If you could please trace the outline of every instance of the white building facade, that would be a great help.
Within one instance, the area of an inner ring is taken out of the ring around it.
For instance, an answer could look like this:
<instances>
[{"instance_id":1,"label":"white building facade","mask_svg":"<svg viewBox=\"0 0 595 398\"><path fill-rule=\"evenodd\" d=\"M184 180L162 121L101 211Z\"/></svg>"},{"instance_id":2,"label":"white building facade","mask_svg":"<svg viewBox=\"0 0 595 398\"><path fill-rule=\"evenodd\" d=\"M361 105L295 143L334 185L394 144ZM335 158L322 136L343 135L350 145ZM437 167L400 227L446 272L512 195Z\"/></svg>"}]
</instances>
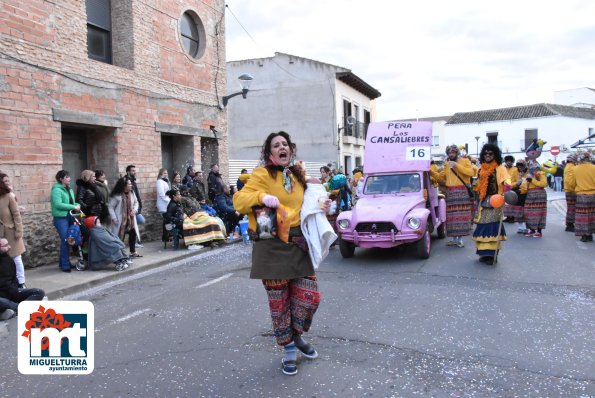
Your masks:
<instances>
[{"instance_id":1,"label":"white building facade","mask_svg":"<svg viewBox=\"0 0 595 398\"><path fill-rule=\"evenodd\" d=\"M501 148L503 155L513 155L517 159L525 156L525 150L534 139L541 139L546 142L543 152L538 161L543 161L555 158L548 152L552 146L559 146L561 150L558 160L563 160L570 151L572 144L589 136L593 136L595 129L595 108L580 107L544 103L539 104L472 112L455 113L448 121L445 126L446 144L467 145L469 154L476 155L485 143L495 143Z\"/></svg>"}]
</instances>

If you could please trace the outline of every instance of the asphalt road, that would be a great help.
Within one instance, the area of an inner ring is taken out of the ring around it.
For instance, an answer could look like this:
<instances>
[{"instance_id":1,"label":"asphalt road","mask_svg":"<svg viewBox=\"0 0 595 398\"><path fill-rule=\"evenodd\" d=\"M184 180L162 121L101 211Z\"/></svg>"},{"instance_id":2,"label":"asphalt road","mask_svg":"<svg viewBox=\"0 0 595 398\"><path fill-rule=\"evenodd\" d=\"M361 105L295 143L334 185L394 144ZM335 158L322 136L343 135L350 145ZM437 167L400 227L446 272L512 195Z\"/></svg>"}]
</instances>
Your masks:
<instances>
[{"instance_id":1,"label":"asphalt road","mask_svg":"<svg viewBox=\"0 0 595 398\"><path fill-rule=\"evenodd\" d=\"M496 267L479 264L469 239L465 248L447 247L444 240L433 239L432 256L427 260L417 259L414 248L357 251L354 259L342 259L338 250L333 250L318 272L323 299L308 338L318 348L320 358L300 361L298 376L284 376L280 369L281 350L273 343L265 292L259 281L249 280L250 247L236 245L102 286L67 299L91 300L95 307L95 371L89 376L23 376L17 371L16 321L0 322L1 361L0 395L16 397L53 396L274 397L404 397L419 396L452 397L546 396L595 397L595 244L580 243L572 234L563 232L562 215L552 207L543 239L522 237L511 231Z\"/></svg>"}]
</instances>

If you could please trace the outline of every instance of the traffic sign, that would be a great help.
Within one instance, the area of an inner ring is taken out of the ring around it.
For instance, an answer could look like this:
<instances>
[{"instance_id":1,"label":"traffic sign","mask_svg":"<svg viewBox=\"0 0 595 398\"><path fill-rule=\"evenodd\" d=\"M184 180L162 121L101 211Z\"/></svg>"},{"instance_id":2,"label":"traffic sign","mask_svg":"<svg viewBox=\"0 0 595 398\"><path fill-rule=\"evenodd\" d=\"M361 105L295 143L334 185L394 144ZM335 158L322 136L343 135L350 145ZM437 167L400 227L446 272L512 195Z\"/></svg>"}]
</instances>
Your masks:
<instances>
[{"instance_id":1,"label":"traffic sign","mask_svg":"<svg viewBox=\"0 0 595 398\"><path fill-rule=\"evenodd\" d=\"M550 153L554 156L558 156L556 155L560 154L560 147L558 146L552 146L550 149Z\"/></svg>"}]
</instances>

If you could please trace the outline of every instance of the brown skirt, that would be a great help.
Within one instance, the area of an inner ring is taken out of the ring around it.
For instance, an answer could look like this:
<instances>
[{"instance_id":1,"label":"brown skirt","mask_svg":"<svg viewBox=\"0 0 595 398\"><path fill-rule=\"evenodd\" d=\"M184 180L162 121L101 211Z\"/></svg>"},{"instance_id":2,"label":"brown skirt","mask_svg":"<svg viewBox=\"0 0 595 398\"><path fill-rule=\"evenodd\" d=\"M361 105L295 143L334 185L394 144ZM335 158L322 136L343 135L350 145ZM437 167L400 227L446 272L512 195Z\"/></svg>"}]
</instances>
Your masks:
<instances>
[{"instance_id":1,"label":"brown skirt","mask_svg":"<svg viewBox=\"0 0 595 398\"><path fill-rule=\"evenodd\" d=\"M294 243L285 243L277 238L273 239L259 240L254 242L252 254L252 264L250 278L255 279L293 279L316 275L311 262L309 254ZM290 236L293 235L294 229L290 230Z\"/></svg>"}]
</instances>

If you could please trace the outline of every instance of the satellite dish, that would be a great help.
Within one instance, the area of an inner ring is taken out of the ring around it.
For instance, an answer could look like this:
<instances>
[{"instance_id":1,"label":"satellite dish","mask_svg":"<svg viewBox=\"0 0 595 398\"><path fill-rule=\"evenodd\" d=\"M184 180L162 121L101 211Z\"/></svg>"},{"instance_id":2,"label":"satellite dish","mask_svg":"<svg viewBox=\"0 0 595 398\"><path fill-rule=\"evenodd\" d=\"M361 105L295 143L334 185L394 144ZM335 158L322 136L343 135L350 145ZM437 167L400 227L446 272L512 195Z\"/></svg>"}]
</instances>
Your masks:
<instances>
[{"instance_id":1,"label":"satellite dish","mask_svg":"<svg viewBox=\"0 0 595 398\"><path fill-rule=\"evenodd\" d=\"M348 116L346 119L347 125L352 126L355 122L356 121L355 117L351 116Z\"/></svg>"}]
</instances>

